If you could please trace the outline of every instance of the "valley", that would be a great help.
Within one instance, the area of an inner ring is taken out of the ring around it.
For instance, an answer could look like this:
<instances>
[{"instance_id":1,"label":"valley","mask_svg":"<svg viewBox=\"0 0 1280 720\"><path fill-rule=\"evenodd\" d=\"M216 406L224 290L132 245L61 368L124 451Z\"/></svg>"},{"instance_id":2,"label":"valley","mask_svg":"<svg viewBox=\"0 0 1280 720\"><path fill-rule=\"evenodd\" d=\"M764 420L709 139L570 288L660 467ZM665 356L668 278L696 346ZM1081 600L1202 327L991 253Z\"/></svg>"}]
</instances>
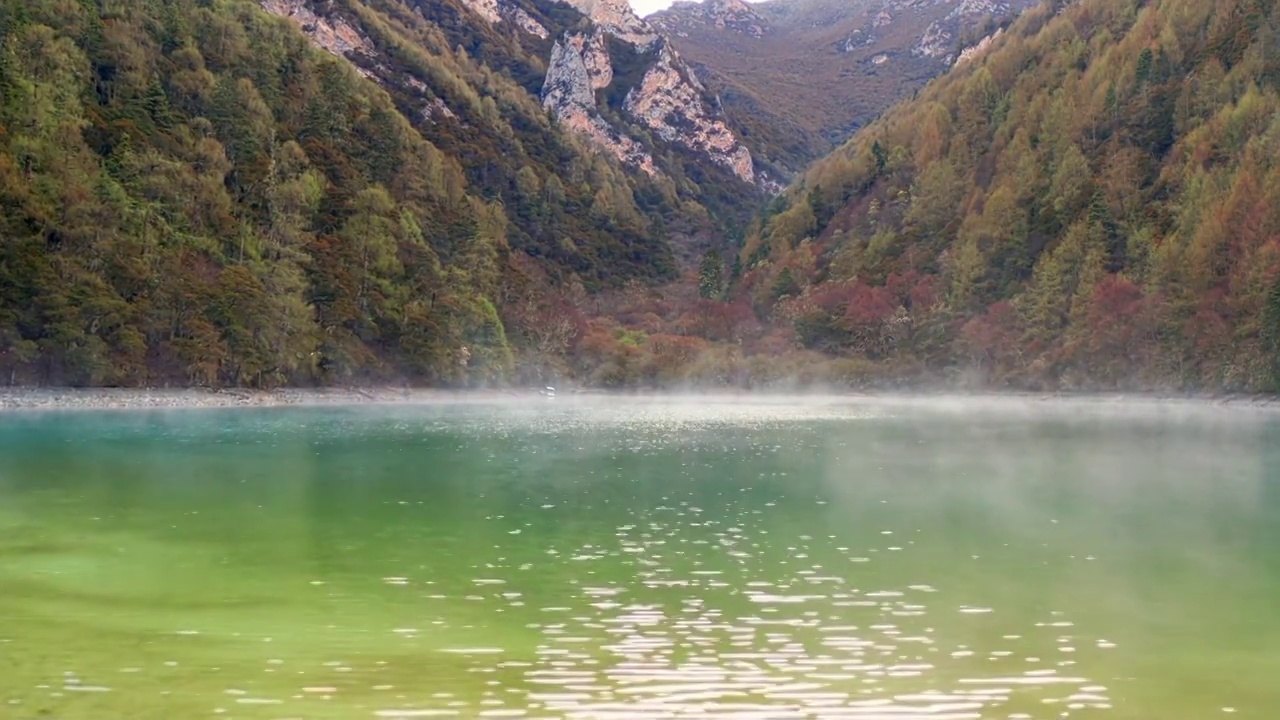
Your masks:
<instances>
[{"instance_id":1,"label":"valley","mask_svg":"<svg viewBox=\"0 0 1280 720\"><path fill-rule=\"evenodd\" d=\"M1280 197L1274 166L1280 63L1276 2L937 0L686 2L641 19L621 0L213 0L160 0L139 4L1 1L0 25L0 381L30 385L263 387L398 384L463 387L565 383L602 387L970 387L1023 389L1270 392L1280 375Z\"/></svg>"}]
</instances>

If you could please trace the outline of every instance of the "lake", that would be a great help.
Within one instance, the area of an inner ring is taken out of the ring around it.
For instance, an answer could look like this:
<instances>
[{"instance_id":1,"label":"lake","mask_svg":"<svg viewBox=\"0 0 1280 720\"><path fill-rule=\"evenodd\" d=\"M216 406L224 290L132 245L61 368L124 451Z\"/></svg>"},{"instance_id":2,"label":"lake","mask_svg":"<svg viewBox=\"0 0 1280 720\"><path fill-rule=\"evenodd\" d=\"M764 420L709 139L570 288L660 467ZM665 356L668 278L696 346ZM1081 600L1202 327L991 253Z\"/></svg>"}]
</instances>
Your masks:
<instances>
[{"instance_id":1,"label":"lake","mask_svg":"<svg viewBox=\"0 0 1280 720\"><path fill-rule=\"evenodd\" d=\"M530 401L459 401L400 406L0 414L0 718L79 720L207 718L854 718L858 719L1069 718L1156 720L1277 717L1280 687L1280 413L1205 405L1105 402L571 398Z\"/></svg>"}]
</instances>

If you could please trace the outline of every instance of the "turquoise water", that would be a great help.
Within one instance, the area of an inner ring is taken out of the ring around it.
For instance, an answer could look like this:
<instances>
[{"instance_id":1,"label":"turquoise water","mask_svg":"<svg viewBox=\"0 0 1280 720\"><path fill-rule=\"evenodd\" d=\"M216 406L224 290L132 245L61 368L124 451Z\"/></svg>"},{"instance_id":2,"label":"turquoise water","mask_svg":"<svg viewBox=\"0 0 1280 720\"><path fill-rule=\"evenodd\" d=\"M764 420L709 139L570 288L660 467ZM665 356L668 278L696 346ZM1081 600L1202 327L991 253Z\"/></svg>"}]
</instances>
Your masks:
<instances>
[{"instance_id":1,"label":"turquoise water","mask_svg":"<svg viewBox=\"0 0 1280 720\"><path fill-rule=\"evenodd\" d=\"M558 399L532 403L457 402L418 406L0 414L0 718L332 718L499 717L658 718L1275 718L1280 705L1280 424L1264 413L1210 408L755 400L640 401Z\"/></svg>"}]
</instances>

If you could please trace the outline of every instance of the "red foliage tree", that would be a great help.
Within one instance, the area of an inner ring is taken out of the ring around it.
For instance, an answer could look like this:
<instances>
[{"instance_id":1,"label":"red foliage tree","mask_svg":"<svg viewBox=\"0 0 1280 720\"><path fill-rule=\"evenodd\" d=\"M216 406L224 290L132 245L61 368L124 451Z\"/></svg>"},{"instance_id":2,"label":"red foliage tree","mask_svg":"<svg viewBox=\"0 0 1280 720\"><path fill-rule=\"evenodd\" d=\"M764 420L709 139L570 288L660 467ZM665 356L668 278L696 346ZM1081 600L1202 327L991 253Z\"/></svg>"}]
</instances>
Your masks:
<instances>
[{"instance_id":1,"label":"red foliage tree","mask_svg":"<svg viewBox=\"0 0 1280 720\"><path fill-rule=\"evenodd\" d=\"M985 314L972 318L961 327L958 340L960 347L967 353L974 364L988 374L991 379L999 381L1016 368L1020 356L1018 342L1022 334L1020 316L1011 303L1002 301L989 306Z\"/></svg>"},{"instance_id":2,"label":"red foliage tree","mask_svg":"<svg viewBox=\"0 0 1280 720\"><path fill-rule=\"evenodd\" d=\"M1111 274L1105 277L1095 286L1087 315L1088 338L1085 344L1088 354L1086 361L1096 379L1114 382L1123 385L1125 379L1134 377L1141 368L1137 366L1143 354L1143 340L1153 335L1145 322L1144 299L1141 289L1130 280L1120 275Z\"/></svg>"},{"instance_id":3,"label":"red foliage tree","mask_svg":"<svg viewBox=\"0 0 1280 720\"><path fill-rule=\"evenodd\" d=\"M872 287L861 283L854 290L846 307L845 318L852 328L869 328L877 326L891 319L901 305L887 287Z\"/></svg>"},{"instance_id":4,"label":"red foliage tree","mask_svg":"<svg viewBox=\"0 0 1280 720\"><path fill-rule=\"evenodd\" d=\"M726 342L736 342L757 330L759 324L754 312L744 297L731 302L726 302L711 300L700 300L680 316L675 325L679 332L697 336L708 340Z\"/></svg>"}]
</instances>

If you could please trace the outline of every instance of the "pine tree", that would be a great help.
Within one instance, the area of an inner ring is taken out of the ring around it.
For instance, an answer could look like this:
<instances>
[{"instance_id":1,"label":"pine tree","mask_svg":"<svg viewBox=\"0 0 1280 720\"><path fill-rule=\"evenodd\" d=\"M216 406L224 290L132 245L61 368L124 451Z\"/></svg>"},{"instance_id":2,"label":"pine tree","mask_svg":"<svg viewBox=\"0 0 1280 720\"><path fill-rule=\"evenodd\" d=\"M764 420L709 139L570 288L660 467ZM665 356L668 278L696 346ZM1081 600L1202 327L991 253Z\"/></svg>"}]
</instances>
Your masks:
<instances>
[{"instance_id":1,"label":"pine tree","mask_svg":"<svg viewBox=\"0 0 1280 720\"><path fill-rule=\"evenodd\" d=\"M698 276L699 296L705 299L719 299L724 291L724 275L725 265L723 257L719 250L711 249L703 255Z\"/></svg>"},{"instance_id":2,"label":"pine tree","mask_svg":"<svg viewBox=\"0 0 1280 720\"><path fill-rule=\"evenodd\" d=\"M793 297L799 294L801 287L790 267L784 267L778 274L770 288L770 295L774 301L787 297Z\"/></svg>"},{"instance_id":3,"label":"pine tree","mask_svg":"<svg viewBox=\"0 0 1280 720\"><path fill-rule=\"evenodd\" d=\"M1280 276L1273 283L1267 296L1262 318L1262 337L1264 348L1267 353L1270 389L1275 392L1280 392Z\"/></svg>"},{"instance_id":4,"label":"pine tree","mask_svg":"<svg viewBox=\"0 0 1280 720\"><path fill-rule=\"evenodd\" d=\"M875 162L877 175L883 174L886 168L888 160L888 155L878 139L872 144L872 153Z\"/></svg>"}]
</instances>

